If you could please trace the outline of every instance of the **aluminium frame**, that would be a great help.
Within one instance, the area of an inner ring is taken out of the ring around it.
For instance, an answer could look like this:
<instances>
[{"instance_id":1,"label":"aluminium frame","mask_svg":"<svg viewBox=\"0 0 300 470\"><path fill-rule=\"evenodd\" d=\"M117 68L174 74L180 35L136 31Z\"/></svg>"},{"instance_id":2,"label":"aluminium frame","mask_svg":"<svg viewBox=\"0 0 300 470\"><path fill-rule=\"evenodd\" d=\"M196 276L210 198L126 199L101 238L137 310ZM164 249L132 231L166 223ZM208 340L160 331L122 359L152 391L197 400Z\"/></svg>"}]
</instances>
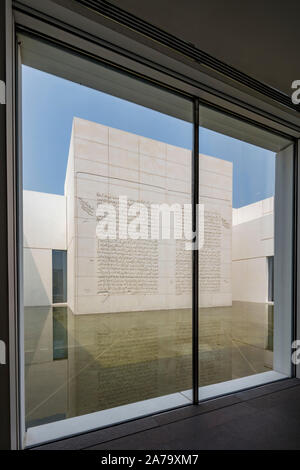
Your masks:
<instances>
[{"instance_id":1,"label":"aluminium frame","mask_svg":"<svg viewBox=\"0 0 300 470\"><path fill-rule=\"evenodd\" d=\"M280 113L276 107L270 113L270 105L261 100L260 106L254 106L225 95L217 89L210 89L202 83L164 67L159 63L151 63L141 60L139 55L127 54L104 40L103 37L93 38L79 26L66 24L62 26L61 21L54 17L50 21L44 14L38 15L36 11L25 10L20 7L21 2L16 2L17 6L14 11L11 0L7 0L7 18L10 23L7 35L7 57L10 61L10 66L7 71L7 116L8 122L7 143L8 223L9 310L9 316L11 336L10 340L11 440L11 448L23 448L24 425L20 426L23 405L19 401L22 391L22 379L19 374L20 368L20 337L18 313L21 294L17 268L20 250L19 228L20 202L16 198L18 183L20 179L20 170L21 137L20 104L18 98L20 94L20 84L18 48L16 36L18 31L60 47L65 50L117 68L127 74L152 83L193 100L194 111L193 156L192 166L193 172L192 184L193 206L193 227L196 227L196 206L199 200L199 163L197 158L199 145L199 104L204 104L219 111L293 140L295 148L294 157L294 193L293 264L293 333L296 334L297 307L299 292L297 288L297 271L300 266L298 244L300 242L297 228L299 207L298 181L300 177L298 163L299 155L300 119L296 124L294 114L289 121L287 112ZM198 252L193 250L193 401L195 405L199 402L198 389L198 368L199 364L198 349L199 331L198 302ZM292 375L296 375L295 367Z\"/></svg>"}]
</instances>

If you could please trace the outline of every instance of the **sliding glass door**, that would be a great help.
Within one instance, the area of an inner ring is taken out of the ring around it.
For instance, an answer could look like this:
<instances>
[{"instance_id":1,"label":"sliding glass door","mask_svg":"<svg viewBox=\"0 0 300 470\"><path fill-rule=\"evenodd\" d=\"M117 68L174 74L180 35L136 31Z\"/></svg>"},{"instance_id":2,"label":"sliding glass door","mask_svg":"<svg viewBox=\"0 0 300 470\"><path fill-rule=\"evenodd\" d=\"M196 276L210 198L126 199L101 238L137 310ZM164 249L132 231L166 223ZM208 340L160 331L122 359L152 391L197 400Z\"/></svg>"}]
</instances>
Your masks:
<instances>
[{"instance_id":1,"label":"sliding glass door","mask_svg":"<svg viewBox=\"0 0 300 470\"><path fill-rule=\"evenodd\" d=\"M27 445L32 445L183 405L290 376L290 350L292 338L293 144L289 139L202 105L194 96L182 95L115 68L22 35L19 39L22 59L22 145L20 197L21 247L19 268L23 278L21 314L24 325L23 369L25 386L24 409Z\"/></svg>"},{"instance_id":2,"label":"sliding glass door","mask_svg":"<svg viewBox=\"0 0 300 470\"><path fill-rule=\"evenodd\" d=\"M108 68L71 55L23 36L22 44L23 162L23 240L24 306L25 412L28 444L59 437L69 433L78 432L190 403L184 391L192 389L192 252L189 245L191 238L191 172L193 136L193 101Z\"/></svg>"},{"instance_id":3,"label":"sliding glass door","mask_svg":"<svg viewBox=\"0 0 300 470\"><path fill-rule=\"evenodd\" d=\"M203 235L200 240L199 257L199 398L203 399L289 376L291 372L290 349L291 342L292 282L291 274L293 237L292 210L293 190L293 145L289 140L200 105L199 116L199 182L200 204L203 215Z\"/></svg>"}]
</instances>

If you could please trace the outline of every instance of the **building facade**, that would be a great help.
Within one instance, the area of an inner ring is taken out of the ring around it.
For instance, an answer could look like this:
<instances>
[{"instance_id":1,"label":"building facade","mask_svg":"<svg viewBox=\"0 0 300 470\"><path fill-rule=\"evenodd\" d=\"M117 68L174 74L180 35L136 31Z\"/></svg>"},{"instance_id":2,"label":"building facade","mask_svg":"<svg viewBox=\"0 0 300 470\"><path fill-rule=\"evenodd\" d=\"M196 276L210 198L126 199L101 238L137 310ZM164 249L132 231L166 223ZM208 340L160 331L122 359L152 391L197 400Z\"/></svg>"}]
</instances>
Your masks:
<instances>
[{"instance_id":1,"label":"building facade","mask_svg":"<svg viewBox=\"0 0 300 470\"><path fill-rule=\"evenodd\" d=\"M232 245L232 272L233 300L237 301L248 302L266 303L274 301L273 283L274 255L274 198L273 197L233 210Z\"/></svg>"},{"instance_id":2,"label":"building facade","mask_svg":"<svg viewBox=\"0 0 300 470\"><path fill-rule=\"evenodd\" d=\"M192 274L192 256L183 239L163 239L159 233L156 239L150 239L151 229L150 222L146 223L147 237L120 239L118 232L116 239L98 239L96 232L100 217L97 211L98 205L108 204L115 207L117 227L121 227L123 213L118 209L119 198L127 198L128 213L126 222L129 227L134 218L130 211L131 206L142 203L150 215L152 206L166 204L170 207L191 205L191 151L74 117L66 175L64 196L24 191L24 226L25 306L51 305L53 301L54 258L53 252L67 251L67 303L74 314L191 308ZM232 164L224 160L200 154L200 201L203 225L202 242L200 249L200 303L201 307L228 306L232 304L231 246L232 238ZM162 219L161 225L168 223ZM175 219L171 228L177 223Z\"/></svg>"}]
</instances>

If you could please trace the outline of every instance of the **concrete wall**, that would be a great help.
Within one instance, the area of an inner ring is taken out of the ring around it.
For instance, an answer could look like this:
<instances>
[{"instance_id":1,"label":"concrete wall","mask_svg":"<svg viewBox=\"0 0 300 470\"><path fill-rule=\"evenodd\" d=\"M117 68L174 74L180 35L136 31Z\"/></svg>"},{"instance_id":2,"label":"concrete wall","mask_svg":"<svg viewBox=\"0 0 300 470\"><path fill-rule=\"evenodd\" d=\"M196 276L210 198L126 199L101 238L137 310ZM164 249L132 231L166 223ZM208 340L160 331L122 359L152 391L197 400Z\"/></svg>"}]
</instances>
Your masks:
<instances>
[{"instance_id":1,"label":"concrete wall","mask_svg":"<svg viewBox=\"0 0 300 470\"><path fill-rule=\"evenodd\" d=\"M97 240L96 235L97 218L96 209L99 203L104 202L116 205L119 196L127 196L129 205L133 202L142 202L148 206L152 203L182 204L191 203L191 152L187 150L80 119L74 118L65 188L67 203L67 239L69 266L68 273L68 301L74 313L93 313L177 308L192 308L192 277L191 252L184 250L183 241L173 240ZM231 287L232 163L200 154L200 201L204 206L205 228L204 245L200 253L200 302L202 306L232 305Z\"/></svg>"},{"instance_id":2,"label":"concrete wall","mask_svg":"<svg viewBox=\"0 0 300 470\"><path fill-rule=\"evenodd\" d=\"M199 303L200 307L228 306L232 305L232 275L231 271L232 255L232 163L221 159L200 154L200 185L199 189L200 201L204 208L204 244L199 253Z\"/></svg>"},{"instance_id":3,"label":"concrete wall","mask_svg":"<svg viewBox=\"0 0 300 470\"><path fill-rule=\"evenodd\" d=\"M233 300L237 301L254 302L268 302L268 271L267 256L274 256L274 218L273 211L274 201L272 197L259 202L233 210L232 245L232 288Z\"/></svg>"},{"instance_id":4,"label":"concrete wall","mask_svg":"<svg viewBox=\"0 0 300 470\"><path fill-rule=\"evenodd\" d=\"M44 306L52 304L52 249L68 249L68 303L73 313L91 313L180 308L192 308L192 275L191 252L186 250L183 240L98 240L96 236L97 217L96 208L99 203L108 202L117 208L118 197L127 195L129 207L133 202L142 202L150 209L151 203L191 204L191 151L80 119L74 118L65 183L65 196L61 196L24 190L24 306ZM204 208L204 243L200 251L200 306L232 305L231 267L232 185L232 163L200 154L200 202Z\"/></svg>"},{"instance_id":5,"label":"concrete wall","mask_svg":"<svg viewBox=\"0 0 300 470\"><path fill-rule=\"evenodd\" d=\"M23 193L23 222L24 244L24 306L46 306L52 304L52 249L66 250L66 201L64 196L24 190Z\"/></svg>"}]
</instances>

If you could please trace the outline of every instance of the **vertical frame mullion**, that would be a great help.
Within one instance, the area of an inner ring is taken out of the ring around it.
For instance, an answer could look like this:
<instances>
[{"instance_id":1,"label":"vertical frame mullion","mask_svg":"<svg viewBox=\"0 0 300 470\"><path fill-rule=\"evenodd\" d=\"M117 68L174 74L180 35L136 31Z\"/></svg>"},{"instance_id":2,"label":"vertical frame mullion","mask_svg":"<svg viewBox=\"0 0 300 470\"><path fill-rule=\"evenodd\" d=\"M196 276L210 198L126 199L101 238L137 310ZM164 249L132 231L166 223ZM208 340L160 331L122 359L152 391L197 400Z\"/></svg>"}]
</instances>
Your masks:
<instances>
[{"instance_id":1,"label":"vertical frame mullion","mask_svg":"<svg viewBox=\"0 0 300 470\"><path fill-rule=\"evenodd\" d=\"M11 447L11 418L10 414L11 400L10 374L11 370L10 363L11 358L10 353L10 338L9 305L8 278L8 238L7 234L8 224L7 197L7 158L9 151L11 142L8 138L8 125L10 106L10 89L7 88L7 78L9 70L8 57L8 51L9 47L8 43L9 27L7 11L7 2L3 0L0 4L0 77L2 90L1 94L0 109L0 152L1 156L0 163L0 211L1 217L0 240L1 253L0 268L1 281L0 286L1 307L0 318L0 349L1 353L0 362L0 413L1 417L0 424L0 450L9 450Z\"/></svg>"},{"instance_id":2,"label":"vertical frame mullion","mask_svg":"<svg viewBox=\"0 0 300 470\"><path fill-rule=\"evenodd\" d=\"M199 99L195 97L193 104L193 140L192 163L192 229L195 234L195 245L192 254L192 326L192 364L193 386L193 404L198 404L199 400L199 394L198 390L199 384L199 314L198 310L199 304L199 263L198 240L198 216L199 194Z\"/></svg>"},{"instance_id":3,"label":"vertical frame mullion","mask_svg":"<svg viewBox=\"0 0 300 470\"><path fill-rule=\"evenodd\" d=\"M298 138L294 145L294 198L293 202L294 206L293 235L294 235L293 242L293 258L294 262L293 269L293 310L292 329L293 327L292 336L293 342L299 338L300 331L299 310L298 308L299 304L299 298L300 292L298 284L299 282L299 275L298 275L300 264L300 252L299 248L300 240L300 232L298 226L300 219L300 195L299 191L300 171L299 159L300 155L300 142ZM300 364L292 364L292 376L299 378L300 376ZM292 348L292 354L296 351Z\"/></svg>"}]
</instances>

